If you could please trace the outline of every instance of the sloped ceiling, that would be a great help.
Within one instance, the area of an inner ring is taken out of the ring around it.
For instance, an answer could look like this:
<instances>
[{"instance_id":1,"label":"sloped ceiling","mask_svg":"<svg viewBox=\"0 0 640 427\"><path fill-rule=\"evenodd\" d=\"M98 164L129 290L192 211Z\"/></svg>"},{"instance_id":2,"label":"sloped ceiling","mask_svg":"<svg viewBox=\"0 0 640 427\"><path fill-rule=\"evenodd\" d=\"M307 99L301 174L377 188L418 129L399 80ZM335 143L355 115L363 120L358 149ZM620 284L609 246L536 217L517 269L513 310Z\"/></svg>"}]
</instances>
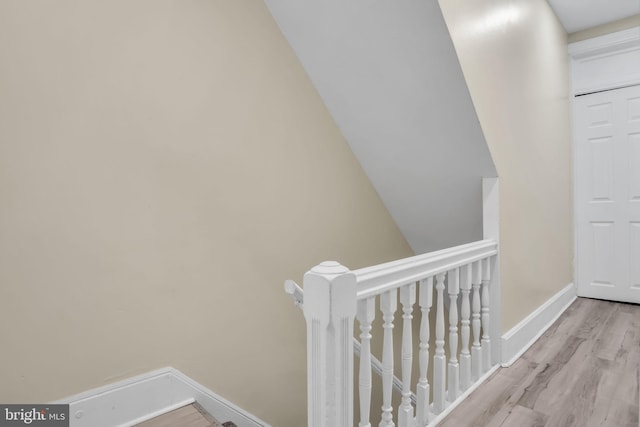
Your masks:
<instances>
[{"instance_id":1,"label":"sloped ceiling","mask_svg":"<svg viewBox=\"0 0 640 427\"><path fill-rule=\"evenodd\" d=\"M640 14L640 0L547 0L560 20L568 33L579 31L635 15Z\"/></svg>"},{"instance_id":2,"label":"sloped ceiling","mask_svg":"<svg viewBox=\"0 0 640 427\"><path fill-rule=\"evenodd\" d=\"M266 0L267 5L380 196L415 252L420 253L482 238L481 177L496 176L496 172L476 115L452 42L437 2L420 0Z\"/></svg>"}]
</instances>

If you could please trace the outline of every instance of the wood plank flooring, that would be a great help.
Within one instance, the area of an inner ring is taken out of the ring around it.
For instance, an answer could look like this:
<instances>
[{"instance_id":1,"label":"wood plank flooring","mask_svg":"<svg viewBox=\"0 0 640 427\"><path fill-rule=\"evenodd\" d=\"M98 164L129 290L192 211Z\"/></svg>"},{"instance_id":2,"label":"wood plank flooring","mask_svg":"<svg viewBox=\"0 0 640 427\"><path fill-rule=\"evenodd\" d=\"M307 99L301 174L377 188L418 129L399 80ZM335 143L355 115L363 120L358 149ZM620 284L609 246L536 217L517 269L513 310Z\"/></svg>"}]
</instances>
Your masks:
<instances>
[{"instance_id":1,"label":"wood plank flooring","mask_svg":"<svg viewBox=\"0 0 640 427\"><path fill-rule=\"evenodd\" d=\"M483 427L487 426L524 427L639 427L640 337L640 305L627 304L579 298L565 312L511 368L501 368L438 425L444 427Z\"/></svg>"},{"instance_id":2,"label":"wood plank flooring","mask_svg":"<svg viewBox=\"0 0 640 427\"><path fill-rule=\"evenodd\" d=\"M232 423L220 423L208 413L199 404L195 403L172 411L152 419L136 425L136 427L227 427L236 426Z\"/></svg>"}]
</instances>

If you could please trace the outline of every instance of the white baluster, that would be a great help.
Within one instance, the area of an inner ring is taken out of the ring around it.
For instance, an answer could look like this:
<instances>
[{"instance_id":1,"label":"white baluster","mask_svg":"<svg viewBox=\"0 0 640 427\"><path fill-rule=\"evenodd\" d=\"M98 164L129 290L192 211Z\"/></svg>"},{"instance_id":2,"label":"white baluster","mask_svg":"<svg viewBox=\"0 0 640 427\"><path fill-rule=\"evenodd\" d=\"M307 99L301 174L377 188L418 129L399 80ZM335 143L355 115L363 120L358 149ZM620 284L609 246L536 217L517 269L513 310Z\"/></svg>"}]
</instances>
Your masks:
<instances>
[{"instance_id":1,"label":"white baluster","mask_svg":"<svg viewBox=\"0 0 640 427\"><path fill-rule=\"evenodd\" d=\"M416 288L415 282L404 286L400 289L400 301L402 305L403 317L402 360L402 376L403 386L401 403L398 414L398 423L399 427L410 427L414 421L414 415L411 400L411 379L412 357L412 318L413 320L412 311L416 296Z\"/></svg>"},{"instance_id":2,"label":"white baluster","mask_svg":"<svg viewBox=\"0 0 640 427\"><path fill-rule=\"evenodd\" d=\"M490 294L489 290L490 282L490 258L486 258L482 260L482 338L483 364L484 371L488 371L491 367L491 352L490 329Z\"/></svg>"},{"instance_id":3,"label":"white baluster","mask_svg":"<svg viewBox=\"0 0 640 427\"><path fill-rule=\"evenodd\" d=\"M459 270L455 269L448 272L448 293L450 298L449 313L449 343L450 355L448 367L448 401L452 402L456 400L459 390L459 366L457 357L458 343L458 318L457 301L459 290Z\"/></svg>"},{"instance_id":4,"label":"white baluster","mask_svg":"<svg viewBox=\"0 0 640 427\"><path fill-rule=\"evenodd\" d=\"M397 308L397 290L396 289L383 293L380 298L380 304L383 317L384 338L383 339L383 371L382 375L383 391L383 397L382 416L379 427L391 427L395 426L393 419L392 396L392 385L394 369L393 352L393 324L394 314Z\"/></svg>"},{"instance_id":5,"label":"white baluster","mask_svg":"<svg viewBox=\"0 0 640 427\"><path fill-rule=\"evenodd\" d=\"M480 343L481 329L480 313L481 307L480 297L481 275L481 266L479 261L473 263L472 270L472 287L473 291L472 306L472 327L473 333L472 356L472 371L473 379L476 380L482 376L482 351Z\"/></svg>"},{"instance_id":6,"label":"white baluster","mask_svg":"<svg viewBox=\"0 0 640 427\"><path fill-rule=\"evenodd\" d=\"M444 283L445 273L441 273L436 276L436 291L437 295L436 312L436 328L435 332L436 336L435 344L436 346L434 358L433 397L433 413L438 414L444 409L445 403L445 388L446 360L444 347L445 329L445 325L443 301L443 292L445 287Z\"/></svg>"},{"instance_id":7,"label":"white baluster","mask_svg":"<svg viewBox=\"0 0 640 427\"><path fill-rule=\"evenodd\" d=\"M419 292L419 303L421 310L420 339L419 350L419 364L420 374L417 386L417 399L416 418L418 427L425 427L428 422L429 416L429 385L427 377L429 354L429 338L430 334L429 317L429 312L432 305L433 283L433 277L420 281Z\"/></svg>"},{"instance_id":8,"label":"white baluster","mask_svg":"<svg viewBox=\"0 0 640 427\"><path fill-rule=\"evenodd\" d=\"M360 358L359 381L360 415L360 420L359 427L371 427L370 420L371 390L372 392L371 365L371 355L370 346L371 336L370 332L372 323L375 318L375 297L371 297L358 302L358 309L357 316L360 326L360 335L361 343Z\"/></svg>"},{"instance_id":9,"label":"white baluster","mask_svg":"<svg viewBox=\"0 0 640 427\"><path fill-rule=\"evenodd\" d=\"M472 270L471 263L461 267L461 277L460 286L462 295L461 308L461 338L462 344L460 359L460 376L461 390L466 390L471 384L471 355L469 350L470 328L470 295L472 276Z\"/></svg>"}]
</instances>

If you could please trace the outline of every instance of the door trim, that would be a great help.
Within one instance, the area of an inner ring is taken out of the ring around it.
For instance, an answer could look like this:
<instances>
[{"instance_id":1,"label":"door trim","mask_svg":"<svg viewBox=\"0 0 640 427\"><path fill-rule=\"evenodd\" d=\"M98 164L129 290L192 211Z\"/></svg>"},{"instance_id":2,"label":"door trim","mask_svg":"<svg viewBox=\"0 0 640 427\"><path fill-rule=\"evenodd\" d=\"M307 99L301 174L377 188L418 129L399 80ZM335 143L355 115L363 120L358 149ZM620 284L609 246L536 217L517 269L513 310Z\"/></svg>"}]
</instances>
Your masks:
<instances>
[{"instance_id":1,"label":"door trim","mask_svg":"<svg viewBox=\"0 0 640 427\"><path fill-rule=\"evenodd\" d=\"M637 66L640 55L640 27L635 27L630 29L568 44L568 50L571 60L571 68L573 88L572 96L632 85L640 84L640 67Z\"/></svg>"},{"instance_id":2,"label":"door trim","mask_svg":"<svg viewBox=\"0 0 640 427\"><path fill-rule=\"evenodd\" d=\"M640 38L640 28L635 27L629 29L608 34L584 40L571 43L568 46L568 50L571 57L575 59L585 58L615 52L628 47L632 47L637 43Z\"/></svg>"},{"instance_id":3,"label":"door trim","mask_svg":"<svg viewBox=\"0 0 640 427\"><path fill-rule=\"evenodd\" d=\"M579 261L578 228L578 205L576 197L577 184L576 139L576 109L575 96L628 86L634 86L640 84L640 61L637 60L640 55L640 26L629 29L569 44L568 51L570 58L572 86L571 96L572 100L572 147L573 191L574 195L573 206L574 255L573 270L574 282L578 293L579 285L578 281Z\"/></svg>"}]
</instances>

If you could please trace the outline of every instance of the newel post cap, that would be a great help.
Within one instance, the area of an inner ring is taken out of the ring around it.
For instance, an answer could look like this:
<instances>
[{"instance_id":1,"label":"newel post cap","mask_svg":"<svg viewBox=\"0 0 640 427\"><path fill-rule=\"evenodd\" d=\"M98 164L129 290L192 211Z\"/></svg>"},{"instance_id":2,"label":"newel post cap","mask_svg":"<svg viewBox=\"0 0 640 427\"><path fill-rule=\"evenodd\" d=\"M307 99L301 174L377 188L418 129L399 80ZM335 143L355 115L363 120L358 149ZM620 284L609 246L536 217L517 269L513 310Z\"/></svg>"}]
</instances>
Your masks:
<instances>
[{"instance_id":1,"label":"newel post cap","mask_svg":"<svg viewBox=\"0 0 640 427\"><path fill-rule=\"evenodd\" d=\"M335 261L324 261L310 270L310 273L315 273L321 275L327 275L331 276L344 274L351 272L348 268Z\"/></svg>"},{"instance_id":2,"label":"newel post cap","mask_svg":"<svg viewBox=\"0 0 640 427\"><path fill-rule=\"evenodd\" d=\"M322 318L326 316L330 317L337 316L355 316L356 308L356 277L348 268L335 261L325 261L309 270L304 276L305 308L305 314L311 314Z\"/></svg>"}]
</instances>

